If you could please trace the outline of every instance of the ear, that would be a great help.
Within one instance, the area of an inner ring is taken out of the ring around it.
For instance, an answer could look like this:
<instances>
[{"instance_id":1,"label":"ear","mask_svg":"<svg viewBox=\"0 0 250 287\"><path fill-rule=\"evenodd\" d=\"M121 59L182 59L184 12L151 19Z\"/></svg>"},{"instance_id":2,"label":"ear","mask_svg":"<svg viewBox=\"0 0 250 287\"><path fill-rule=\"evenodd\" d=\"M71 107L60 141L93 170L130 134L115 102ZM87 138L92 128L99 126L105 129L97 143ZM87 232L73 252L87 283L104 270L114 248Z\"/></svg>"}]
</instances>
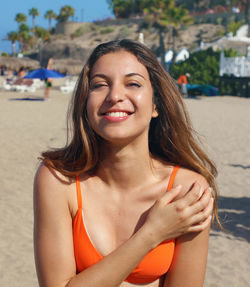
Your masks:
<instances>
[{"instance_id":1,"label":"ear","mask_svg":"<svg viewBox=\"0 0 250 287\"><path fill-rule=\"evenodd\" d=\"M158 112L155 104L153 104L152 118L157 118L159 114Z\"/></svg>"}]
</instances>

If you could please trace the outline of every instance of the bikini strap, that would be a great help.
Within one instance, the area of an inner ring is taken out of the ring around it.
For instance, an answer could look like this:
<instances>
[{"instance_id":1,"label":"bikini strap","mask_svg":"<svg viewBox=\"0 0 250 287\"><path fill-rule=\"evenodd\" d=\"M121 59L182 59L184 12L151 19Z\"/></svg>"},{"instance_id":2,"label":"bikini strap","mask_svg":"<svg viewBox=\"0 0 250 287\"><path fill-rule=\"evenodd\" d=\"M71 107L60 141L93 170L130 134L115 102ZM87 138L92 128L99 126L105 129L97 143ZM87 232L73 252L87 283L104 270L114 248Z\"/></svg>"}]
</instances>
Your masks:
<instances>
[{"instance_id":1,"label":"bikini strap","mask_svg":"<svg viewBox=\"0 0 250 287\"><path fill-rule=\"evenodd\" d=\"M167 190L168 191L172 188L175 178L177 172L179 168L179 166L174 166L174 167L171 174L168 185Z\"/></svg>"},{"instance_id":2,"label":"bikini strap","mask_svg":"<svg viewBox=\"0 0 250 287\"><path fill-rule=\"evenodd\" d=\"M81 192L80 181L78 176L76 176L76 187L77 195L78 209L82 209L82 203Z\"/></svg>"}]
</instances>

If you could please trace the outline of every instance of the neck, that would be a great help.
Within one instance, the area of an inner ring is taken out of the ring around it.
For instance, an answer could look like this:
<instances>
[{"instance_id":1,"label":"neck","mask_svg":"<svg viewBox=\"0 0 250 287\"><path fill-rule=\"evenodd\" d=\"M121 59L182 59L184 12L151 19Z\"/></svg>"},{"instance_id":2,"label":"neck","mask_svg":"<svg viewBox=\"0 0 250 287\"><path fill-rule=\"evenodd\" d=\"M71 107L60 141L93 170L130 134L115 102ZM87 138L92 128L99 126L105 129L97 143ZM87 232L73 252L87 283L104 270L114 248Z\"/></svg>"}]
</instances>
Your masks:
<instances>
[{"instance_id":1,"label":"neck","mask_svg":"<svg viewBox=\"0 0 250 287\"><path fill-rule=\"evenodd\" d=\"M150 153L147 145L144 146L130 143L129 145L123 146L104 145L100 165L98 169L97 174L103 181L111 187L118 189L122 191L126 191L131 190L143 184L147 180L153 179L155 176L153 170L153 159Z\"/></svg>"}]
</instances>

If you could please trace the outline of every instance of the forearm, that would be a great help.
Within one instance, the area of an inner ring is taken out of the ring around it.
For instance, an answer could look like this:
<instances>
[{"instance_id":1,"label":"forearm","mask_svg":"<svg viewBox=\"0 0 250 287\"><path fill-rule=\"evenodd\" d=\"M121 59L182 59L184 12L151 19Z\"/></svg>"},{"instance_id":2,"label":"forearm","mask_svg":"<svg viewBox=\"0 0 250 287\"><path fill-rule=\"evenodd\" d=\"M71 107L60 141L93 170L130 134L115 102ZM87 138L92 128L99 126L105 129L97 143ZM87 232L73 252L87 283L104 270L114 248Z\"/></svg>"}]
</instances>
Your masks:
<instances>
[{"instance_id":1,"label":"forearm","mask_svg":"<svg viewBox=\"0 0 250 287\"><path fill-rule=\"evenodd\" d=\"M150 237L147 233L145 229L141 228L140 230L127 241L114 251L105 257L100 261L94 265L86 269L75 276L69 281L66 287L104 287L102 286L111 287L118 287L129 275L136 267L144 257L154 246Z\"/></svg>"}]
</instances>

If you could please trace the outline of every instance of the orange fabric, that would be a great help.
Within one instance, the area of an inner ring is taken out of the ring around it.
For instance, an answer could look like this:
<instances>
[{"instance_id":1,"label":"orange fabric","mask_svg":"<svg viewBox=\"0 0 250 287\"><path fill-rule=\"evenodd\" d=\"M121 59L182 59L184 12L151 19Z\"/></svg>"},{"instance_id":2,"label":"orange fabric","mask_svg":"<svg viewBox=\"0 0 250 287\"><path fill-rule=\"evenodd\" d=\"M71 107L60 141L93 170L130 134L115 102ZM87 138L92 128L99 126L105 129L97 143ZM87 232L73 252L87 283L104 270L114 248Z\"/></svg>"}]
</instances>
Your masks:
<instances>
[{"instance_id":1,"label":"orange fabric","mask_svg":"<svg viewBox=\"0 0 250 287\"><path fill-rule=\"evenodd\" d=\"M179 85L186 84L188 83L186 75L181 75L178 79L177 81Z\"/></svg>"},{"instance_id":2,"label":"orange fabric","mask_svg":"<svg viewBox=\"0 0 250 287\"><path fill-rule=\"evenodd\" d=\"M168 271L172 261L174 253L175 245L175 240L169 240L161 243L147 254L136 268L132 272L126 279L125 281L136 284L143 284L152 282L159 278ZM80 182L78 177L76 177L76 187L78 203L78 209L76 214L73 220L73 233L74 249L76 265L78 273L82 271L96 263L100 261L103 257L93 245L90 240L85 227L82 214L82 204ZM167 191L168 191L172 188L173 184L177 171L179 167L174 167L168 184Z\"/></svg>"}]
</instances>

